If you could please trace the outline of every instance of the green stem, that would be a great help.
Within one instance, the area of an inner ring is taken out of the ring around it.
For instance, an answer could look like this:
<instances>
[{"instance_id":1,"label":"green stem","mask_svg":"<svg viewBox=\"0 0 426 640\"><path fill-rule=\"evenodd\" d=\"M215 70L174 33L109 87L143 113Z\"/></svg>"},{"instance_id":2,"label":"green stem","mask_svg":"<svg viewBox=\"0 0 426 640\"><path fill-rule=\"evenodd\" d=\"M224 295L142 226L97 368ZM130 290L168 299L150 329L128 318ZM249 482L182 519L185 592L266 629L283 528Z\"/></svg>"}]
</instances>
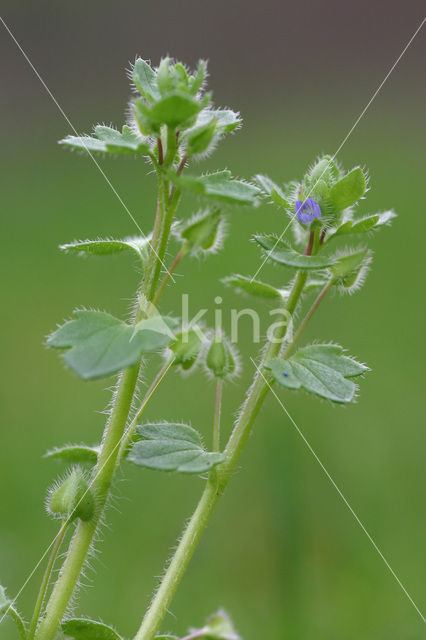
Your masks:
<instances>
[{"instance_id":1,"label":"green stem","mask_svg":"<svg viewBox=\"0 0 426 640\"><path fill-rule=\"evenodd\" d=\"M213 430L213 440L212 451L220 451L220 427L221 409L223 389L223 379L218 379L216 384L215 403L214 413Z\"/></svg>"},{"instance_id":2,"label":"green stem","mask_svg":"<svg viewBox=\"0 0 426 640\"><path fill-rule=\"evenodd\" d=\"M225 451L226 457L225 461L221 466L214 469L207 482L205 489L193 515L189 521L165 574L137 633L134 640L153 640L159 628L194 552L218 501L223 493L234 470L243 447L250 433L255 419L269 390L268 383L257 369L256 374L245 403L232 433ZM296 277L285 308L288 313L293 314L303 290L307 277L306 272L299 271ZM262 362L279 354L287 327L283 326L279 330L279 335L274 337L274 341L269 342L265 350Z\"/></svg>"},{"instance_id":3,"label":"green stem","mask_svg":"<svg viewBox=\"0 0 426 640\"><path fill-rule=\"evenodd\" d=\"M298 328L298 329L291 342L285 350L282 357L287 358L290 354L313 315L333 284L334 281L331 279L323 288L315 300L307 313Z\"/></svg>"},{"instance_id":4,"label":"green stem","mask_svg":"<svg viewBox=\"0 0 426 640\"><path fill-rule=\"evenodd\" d=\"M160 383L163 379L173 363L174 359L171 359L162 367L149 388L143 400L141 405L123 436L121 442L119 452L117 459L117 463L118 465L132 441L136 427L146 408Z\"/></svg>"},{"instance_id":5,"label":"green stem","mask_svg":"<svg viewBox=\"0 0 426 640\"><path fill-rule=\"evenodd\" d=\"M183 257L186 255L187 251L183 246L175 257L170 265L159 286L153 300L153 305L156 306L159 300L164 292L165 288L173 273L176 269Z\"/></svg>"},{"instance_id":6,"label":"green stem","mask_svg":"<svg viewBox=\"0 0 426 640\"><path fill-rule=\"evenodd\" d=\"M69 520L65 520L62 524L53 544L42 580L28 632L27 640L33 640L36 630L43 604L49 584L50 579L56 558L70 522Z\"/></svg>"},{"instance_id":7,"label":"green stem","mask_svg":"<svg viewBox=\"0 0 426 640\"><path fill-rule=\"evenodd\" d=\"M113 408L105 429L102 447L92 482L91 488L96 498L97 509L95 517L89 522L80 521L70 544L65 561L46 608L45 614L39 625L35 636L36 640L53 640L69 603L101 519L107 500L111 484L117 465L119 450L131 407L139 375L140 363L123 371L118 382ZM142 300L152 301L157 285L161 267L164 258L173 217L179 201L179 196L169 205L168 198L169 194L168 182L159 170L159 194L153 238L151 244L151 249L141 287L140 296ZM140 304L135 317L135 323L143 317L144 306Z\"/></svg>"}]
</instances>

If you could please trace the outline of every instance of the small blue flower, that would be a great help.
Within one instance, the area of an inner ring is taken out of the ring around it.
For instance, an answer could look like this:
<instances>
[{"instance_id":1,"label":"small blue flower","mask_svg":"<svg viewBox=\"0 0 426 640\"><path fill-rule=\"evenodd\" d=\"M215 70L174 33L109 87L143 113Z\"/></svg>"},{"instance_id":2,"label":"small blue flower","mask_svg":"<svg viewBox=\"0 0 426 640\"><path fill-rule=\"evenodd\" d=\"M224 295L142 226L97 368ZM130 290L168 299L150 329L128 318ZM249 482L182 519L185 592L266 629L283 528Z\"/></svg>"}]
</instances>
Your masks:
<instances>
[{"instance_id":1,"label":"small blue flower","mask_svg":"<svg viewBox=\"0 0 426 640\"><path fill-rule=\"evenodd\" d=\"M298 200L295 204L295 210L299 221L305 224L309 224L316 218L321 218L321 209L318 203L312 198L309 198L304 201Z\"/></svg>"}]
</instances>

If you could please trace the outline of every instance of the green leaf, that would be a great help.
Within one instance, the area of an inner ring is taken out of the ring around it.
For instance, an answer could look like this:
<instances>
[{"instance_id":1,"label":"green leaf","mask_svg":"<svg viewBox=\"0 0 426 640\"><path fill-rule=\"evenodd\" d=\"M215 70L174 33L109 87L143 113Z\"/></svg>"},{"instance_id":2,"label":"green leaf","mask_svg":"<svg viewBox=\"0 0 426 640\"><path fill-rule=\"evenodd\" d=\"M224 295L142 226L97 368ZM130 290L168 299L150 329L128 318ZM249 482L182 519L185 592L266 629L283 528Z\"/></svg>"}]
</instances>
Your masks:
<instances>
[{"instance_id":1,"label":"green leaf","mask_svg":"<svg viewBox=\"0 0 426 640\"><path fill-rule=\"evenodd\" d=\"M165 96L156 101L150 108L146 110L146 115L151 121L157 125L165 124L171 128L175 128L185 124L201 110L202 104L192 97L182 92L176 91Z\"/></svg>"},{"instance_id":2,"label":"green leaf","mask_svg":"<svg viewBox=\"0 0 426 640\"><path fill-rule=\"evenodd\" d=\"M147 258L150 245L151 236L143 237L138 237L134 236L122 240L110 239L104 239L77 241L67 244L61 245L60 249L66 253L73 253L80 256L95 255L110 255L127 251L132 251L144 262Z\"/></svg>"},{"instance_id":3,"label":"green leaf","mask_svg":"<svg viewBox=\"0 0 426 640\"><path fill-rule=\"evenodd\" d=\"M300 269L321 269L332 265L336 262L336 258L329 256L319 255L313 256L309 256L299 253L290 247L283 241L272 235L258 235L253 238L262 248L266 250L269 259L280 264Z\"/></svg>"},{"instance_id":4,"label":"green leaf","mask_svg":"<svg viewBox=\"0 0 426 640\"><path fill-rule=\"evenodd\" d=\"M287 359L275 358L267 361L265 365L271 372L273 377L280 385L292 389L303 388L309 392L337 403L346 403L353 400L357 389L356 383L348 379L362 374L369 370L366 366L345 355L342 348L338 345L326 344L314 344L300 349L292 356Z\"/></svg>"},{"instance_id":5,"label":"green leaf","mask_svg":"<svg viewBox=\"0 0 426 640\"><path fill-rule=\"evenodd\" d=\"M283 292L273 286L251 278L237 274L232 275L224 278L222 281L225 285L233 288L239 293L249 294L255 297L270 300L282 300L283 296Z\"/></svg>"},{"instance_id":6,"label":"green leaf","mask_svg":"<svg viewBox=\"0 0 426 640\"><path fill-rule=\"evenodd\" d=\"M242 121L239 113L226 109L216 109L204 108L198 115L195 125L186 131L184 137L186 137L197 127L202 126L214 119L216 120L216 129L218 133L225 134L233 131L241 125Z\"/></svg>"},{"instance_id":7,"label":"green leaf","mask_svg":"<svg viewBox=\"0 0 426 640\"><path fill-rule=\"evenodd\" d=\"M91 620L79 618L66 620L62 624L62 630L66 636L75 640L122 640L121 636L111 627L103 623Z\"/></svg>"},{"instance_id":8,"label":"green leaf","mask_svg":"<svg viewBox=\"0 0 426 640\"><path fill-rule=\"evenodd\" d=\"M156 74L148 62L140 58L137 58L134 64L132 72L132 79L137 89L145 99L151 102L159 98L159 93L156 78Z\"/></svg>"},{"instance_id":9,"label":"green leaf","mask_svg":"<svg viewBox=\"0 0 426 640\"><path fill-rule=\"evenodd\" d=\"M333 231L326 237L327 241L338 236L352 234L365 233L385 225L389 224L396 215L393 211L388 211L380 213L353 220L347 220Z\"/></svg>"},{"instance_id":10,"label":"green leaf","mask_svg":"<svg viewBox=\"0 0 426 640\"><path fill-rule=\"evenodd\" d=\"M214 118L204 124L200 124L188 130L188 134L185 138L186 150L188 156L202 154L207 152L212 144L214 144L217 124L217 120Z\"/></svg>"},{"instance_id":11,"label":"green leaf","mask_svg":"<svg viewBox=\"0 0 426 640\"><path fill-rule=\"evenodd\" d=\"M275 204L286 209L290 209L291 208L289 203L285 197L282 190L268 177L264 175L259 174L255 176L255 180L263 192L270 197Z\"/></svg>"},{"instance_id":12,"label":"green leaf","mask_svg":"<svg viewBox=\"0 0 426 640\"><path fill-rule=\"evenodd\" d=\"M367 185L365 176L361 168L355 168L332 186L328 196L328 201L334 210L338 212L356 203L365 193Z\"/></svg>"},{"instance_id":13,"label":"green leaf","mask_svg":"<svg viewBox=\"0 0 426 640\"><path fill-rule=\"evenodd\" d=\"M195 96L202 87L206 75L207 67L207 62L204 60L200 60L198 64L197 69L195 74L189 78L189 87L192 94Z\"/></svg>"},{"instance_id":14,"label":"green leaf","mask_svg":"<svg viewBox=\"0 0 426 640\"><path fill-rule=\"evenodd\" d=\"M60 460L68 464L82 464L86 463L92 466L96 464L98 459L99 447L90 447L86 445L67 445L55 448L46 452L43 457Z\"/></svg>"},{"instance_id":15,"label":"green leaf","mask_svg":"<svg viewBox=\"0 0 426 640\"><path fill-rule=\"evenodd\" d=\"M360 250L351 252L345 255L338 257L335 264L331 266L329 270L336 279L340 279L350 275L355 271L357 272L361 267L365 263L366 259L370 259L371 254L365 249L360 249Z\"/></svg>"},{"instance_id":16,"label":"green leaf","mask_svg":"<svg viewBox=\"0 0 426 640\"><path fill-rule=\"evenodd\" d=\"M74 318L63 325L48 337L47 346L67 349L64 359L68 366L84 379L92 379L109 375L137 363L143 353L151 353L157 351L166 346L173 335L169 328L175 324L170 319L157 316L142 321L135 326L129 325L105 312L78 310L73 313Z\"/></svg>"},{"instance_id":17,"label":"green leaf","mask_svg":"<svg viewBox=\"0 0 426 640\"><path fill-rule=\"evenodd\" d=\"M98 124L95 128L96 138L88 136L68 136L58 143L78 150L115 154L140 153L145 155L150 152L150 148L148 144L139 134L135 132L127 125L123 125L121 133L115 129Z\"/></svg>"},{"instance_id":18,"label":"green leaf","mask_svg":"<svg viewBox=\"0 0 426 640\"><path fill-rule=\"evenodd\" d=\"M217 452L208 452L203 448L201 438L198 432L190 426L182 423L161 423L157 424L147 424L137 427L137 434L143 438L134 444L127 459L136 465L164 471L176 471L184 473L199 474L207 471L224 460L224 454Z\"/></svg>"},{"instance_id":19,"label":"green leaf","mask_svg":"<svg viewBox=\"0 0 426 640\"><path fill-rule=\"evenodd\" d=\"M171 171L169 175L170 179L179 187L190 191L200 196L232 204L240 205L253 204L260 190L254 185L232 178L231 174L228 170L224 170L213 173L203 175L198 177L185 175L186 176L177 176Z\"/></svg>"},{"instance_id":20,"label":"green leaf","mask_svg":"<svg viewBox=\"0 0 426 640\"><path fill-rule=\"evenodd\" d=\"M7 615L12 618L16 625L20 636L22 640L26 640L26 627L25 623L23 619L14 606L11 599L7 596L5 588L0 585L0 623Z\"/></svg>"}]
</instances>

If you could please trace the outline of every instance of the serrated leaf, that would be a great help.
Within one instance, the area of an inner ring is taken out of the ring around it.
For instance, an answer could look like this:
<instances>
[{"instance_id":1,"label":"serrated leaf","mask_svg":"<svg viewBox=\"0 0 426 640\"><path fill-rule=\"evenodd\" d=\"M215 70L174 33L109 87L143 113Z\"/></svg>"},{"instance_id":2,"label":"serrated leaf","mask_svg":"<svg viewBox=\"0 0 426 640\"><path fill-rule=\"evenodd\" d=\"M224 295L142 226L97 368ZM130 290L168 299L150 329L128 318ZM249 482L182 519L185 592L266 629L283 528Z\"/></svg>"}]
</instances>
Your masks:
<instances>
[{"instance_id":1,"label":"serrated leaf","mask_svg":"<svg viewBox=\"0 0 426 640\"><path fill-rule=\"evenodd\" d=\"M170 171L170 178L175 184L181 188L186 189L200 196L230 204L243 205L253 204L256 196L260 192L257 187L248 183L232 178L231 174L228 170L224 170L213 173L200 176L178 176Z\"/></svg>"},{"instance_id":2,"label":"serrated leaf","mask_svg":"<svg viewBox=\"0 0 426 640\"><path fill-rule=\"evenodd\" d=\"M107 150L112 153L143 153L145 154L149 152L149 146L145 140L140 135L134 131L127 125L123 125L121 133L116 129L102 125L96 125L95 130L96 136L105 143Z\"/></svg>"},{"instance_id":3,"label":"serrated leaf","mask_svg":"<svg viewBox=\"0 0 426 640\"><path fill-rule=\"evenodd\" d=\"M133 131L129 126L123 125L121 133L115 129L101 125L95 127L96 137L86 136L68 136L58 143L78 150L104 153L119 154L138 153L146 155L150 150L149 144L138 134Z\"/></svg>"},{"instance_id":4,"label":"serrated leaf","mask_svg":"<svg viewBox=\"0 0 426 640\"><path fill-rule=\"evenodd\" d=\"M287 359L274 358L266 362L265 367L270 370L274 379L281 385L291 389L297 389L302 387L309 392L337 403L345 403L353 401L357 387L355 383L348 379L362 374L369 370L366 366L345 355L342 348L338 345L322 344L314 344L300 349L292 356Z\"/></svg>"},{"instance_id":5,"label":"serrated leaf","mask_svg":"<svg viewBox=\"0 0 426 640\"><path fill-rule=\"evenodd\" d=\"M165 471L176 471L184 473L199 474L207 471L224 460L224 454L217 452L208 452L203 448L200 435L195 429L188 425L180 423L160 423L158 424L148 424L137 427L137 433L142 439L134 444L127 458L131 462L139 466Z\"/></svg>"},{"instance_id":6,"label":"serrated leaf","mask_svg":"<svg viewBox=\"0 0 426 640\"><path fill-rule=\"evenodd\" d=\"M182 92L174 92L157 100L146 112L147 117L153 122L158 125L165 124L171 128L175 128L185 123L192 118L201 110L202 106L196 99Z\"/></svg>"},{"instance_id":7,"label":"serrated leaf","mask_svg":"<svg viewBox=\"0 0 426 640\"><path fill-rule=\"evenodd\" d=\"M44 457L47 458L60 460L68 464L84 464L95 465L98 459L99 447L91 447L84 445L66 445L64 446L55 448L46 452Z\"/></svg>"},{"instance_id":8,"label":"serrated leaf","mask_svg":"<svg viewBox=\"0 0 426 640\"><path fill-rule=\"evenodd\" d=\"M184 137L186 137L197 127L204 125L214 119L216 120L216 128L217 132L223 134L231 132L238 128L242 122L240 115L236 112L226 109L213 109L205 108L198 115L195 125L186 131Z\"/></svg>"},{"instance_id":9,"label":"serrated leaf","mask_svg":"<svg viewBox=\"0 0 426 640\"><path fill-rule=\"evenodd\" d=\"M111 627L103 623L91 620L80 618L65 620L61 626L66 637L76 640L122 640L121 636Z\"/></svg>"},{"instance_id":10,"label":"serrated leaf","mask_svg":"<svg viewBox=\"0 0 426 640\"><path fill-rule=\"evenodd\" d=\"M226 286L230 286L238 292L248 294L258 298L261 298L269 300L282 300L283 296L283 292L273 286L251 278L237 274L232 275L224 278L222 281Z\"/></svg>"},{"instance_id":11,"label":"serrated leaf","mask_svg":"<svg viewBox=\"0 0 426 640\"><path fill-rule=\"evenodd\" d=\"M359 270L370 258L371 254L365 249L361 249L336 258L336 263L329 268L329 270L336 279L344 278Z\"/></svg>"},{"instance_id":12,"label":"serrated leaf","mask_svg":"<svg viewBox=\"0 0 426 640\"><path fill-rule=\"evenodd\" d=\"M159 93L156 78L156 74L148 62L140 58L137 58L134 64L132 72L132 78L136 87L143 97L152 102L154 100L159 98Z\"/></svg>"},{"instance_id":13,"label":"serrated leaf","mask_svg":"<svg viewBox=\"0 0 426 640\"><path fill-rule=\"evenodd\" d=\"M137 363L143 353L152 353L166 346L173 335L169 328L175 324L170 319L157 316L142 321L135 326L129 325L105 312L78 310L73 313L74 318L63 325L48 337L47 342L48 346L67 350L63 358L68 366L84 379L92 379L109 375Z\"/></svg>"},{"instance_id":14,"label":"serrated leaf","mask_svg":"<svg viewBox=\"0 0 426 640\"><path fill-rule=\"evenodd\" d=\"M392 211L383 212L371 215L358 219L346 221L336 229L329 234L327 241L331 240L331 239L342 235L364 233L368 232L390 223L390 221L397 215Z\"/></svg>"},{"instance_id":15,"label":"serrated leaf","mask_svg":"<svg viewBox=\"0 0 426 640\"><path fill-rule=\"evenodd\" d=\"M320 255L310 256L299 253L290 247L283 241L272 235L258 235L253 238L267 253L268 258L277 263L299 269L321 269L333 265L336 261L336 257Z\"/></svg>"},{"instance_id":16,"label":"serrated leaf","mask_svg":"<svg viewBox=\"0 0 426 640\"><path fill-rule=\"evenodd\" d=\"M328 196L328 202L335 211L338 212L351 206L357 202L364 194L366 190L366 179L363 171L359 168L355 168L332 186Z\"/></svg>"},{"instance_id":17,"label":"serrated leaf","mask_svg":"<svg viewBox=\"0 0 426 640\"><path fill-rule=\"evenodd\" d=\"M67 244L61 245L60 249L66 253L74 253L80 256L95 255L110 255L127 251L132 251L143 261L147 258L150 245L150 241L151 237L138 237L134 236L120 240L112 239L104 239L77 241Z\"/></svg>"},{"instance_id":18,"label":"serrated leaf","mask_svg":"<svg viewBox=\"0 0 426 640\"><path fill-rule=\"evenodd\" d=\"M282 207L286 209L290 209L291 208L289 203L285 197L282 190L267 176L259 174L255 176L255 180L263 192L269 196L275 204Z\"/></svg>"}]
</instances>

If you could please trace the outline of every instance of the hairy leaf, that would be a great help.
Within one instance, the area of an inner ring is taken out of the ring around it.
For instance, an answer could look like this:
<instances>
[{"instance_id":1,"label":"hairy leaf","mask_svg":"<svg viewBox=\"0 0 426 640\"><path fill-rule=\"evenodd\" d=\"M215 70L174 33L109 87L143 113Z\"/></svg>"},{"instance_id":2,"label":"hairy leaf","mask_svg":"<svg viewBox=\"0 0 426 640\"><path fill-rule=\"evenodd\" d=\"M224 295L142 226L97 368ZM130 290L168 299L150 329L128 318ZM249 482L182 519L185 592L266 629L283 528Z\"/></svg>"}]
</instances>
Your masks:
<instances>
[{"instance_id":1,"label":"hairy leaf","mask_svg":"<svg viewBox=\"0 0 426 640\"><path fill-rule=\"evenodd\" d=\"M273 286L251 278L237 274L236 274L223 278L222 282L226 285L233 288L238 292L248 294L258 298L273 300L281 300L283 297L283 292Z\"/></svg>"},{"instance_id":2,"label":"hairy leaf","mask_svg":"<svg viewBox=\"0 0 426 640\"><path fill-rule=\"evenodd\" d=\"M285 197L281 189L268 177L264 175L259 174L255 176L255 180L263 192L269 196L275 204L282 207L286 209L290 209L291 208L289 203Z\"/></svg>"},{"instance_id":3,"label":"hairy leaf","mask_svg":"<svg viewBox=\"0 0 426 640\"><path fill-rule=\"evenodd\" d=\"M309 256L299 253L287 245L284 241L279 239L272 235L258 235L253 238L262 248L266 250L268 258L277 263L292 267L299 269L321 269L330 266L336 262L336 258L329 256L319 255L313 256Z\"/></svg>"},{"instance_id":4,"label":"hairy leaf","mask_svg":"<svg viewBox=\"0 0 426 640\"><path fill-rule=\"evenodd\" d=\"M61 245L60 249L66 253L74 253L80 256L93 255L110 255L127 251L133 252L143 261L147 258L150 242L150 236L148 237L130 237L122 240L110 239L104 239L77 241L67 244Z\"/></svg>"},{"instance_id":5,"label":"hairy leaf","mask_svg":"<svg viewBox=\"0 0 426 640\"><path fill-rule=\"evenodd\" d=\"M281 385L291 389L303 388L307 391L337 403L347 403L354 399L357 386L350 378L361 375L368 370L366 366L349 357L344 354L342 347L330 344L314 344L300 349L292 356L287 359L275 358L268 361L265 366L270 370L275 380Z\"/></svg>"},{"instance_id":6,"label":"hairy leaf","mask_svg":"<svg viewBox=\"0 0 426 640\"><path fill-rule=\"evenodd\" d=\"M177 176L170 171L170 179L180 188L186 189L203 197L232 204L240 205L253 204L260 190L255 186L246 182L232 178L231 174L228 170L224 170L213 173L203 175L198 177L192 176Z\"/></svg>"},{"instance_id":7,"label":"hairy leaf","mask_svg":"<svg viewBox=\"0 0 426 640\"><path fill-rule=\"evenodd\" d=\"M332 207L336 211L340 211L355 204L364 194L367 186L365 176L363 172L360 168L355 168L332 186L328 196L328 200Z\"/></svg>"},{"instance_id":8,"label":"hairy leaf","mask_svg":"<svg viewBox=\"0 0 426 640\"><path fill-rule=\"evenodd\" d=\"M122 640L121 636L111 627L103 623L91 620L80 618L65 620L61 626L66 637L72 638L75 640Z\"/></svg>"},{"instance_id":9,"label":"hairy leaf","mask_svg":"<svg viewBox=\"0 0 426 640\"><path fill-rule=\"evenodd\" d=\"M67 350L64 356L65 361L82 379L91 379L106 376L137 363L143 353L152 353L166 346L173 335L169 328L175 324L170 319L157 316L142 321L133 327L105 312L78 310L73 313L74 318L63 325L48 337L47 345Z\"/></svg>"},{"instance_id":10,"label":"hairy leaf","mask_svg":"<svg viewBox=\"0 0 426 640\"><path fill-rule=\"evenodd\" d=\"M137 427L137 433L142 439L134 444L128 456L128 460L139 466L165 471L176 471L184 473L199 474L207 471L224 460L224 454L217 452L208 452L203 448L200 435L195 429L188 425L180 423L160 423L158 424L148 424Z\"/></svg>"},{"instance_id":11,"label":"hairy leaf","mask_svg":"<svg viewBox=\"0 0 426 640\"><path fill-rule=\"evenodd\" d=\"M390 221L397 215L392 211L388 211L379 213L354 220L348 220L328 235L327 242L333 238L343 235L363 233L373 230L390 223Z\"/></svg>"},{"instance_id":12,"label":"hairy leaf","mask_svg":"<svg viewBox=\"0 0 426 640\"><path fill-rule=\"evenodd\" d=\"M137 89L146 100L153 101L159 98L159 93L156 78L156 74L148 62L140 58L137 58L134 64L132 72L132 79Z\"/></svg>"},{"instance_id":13,"label":"hairy leaf","mask_svg":"<svg viewBox=\"0 0 426 640\"><path fill-rule=\"evenodd\" d=\"M185 139L186 145L186 149L188 156L206 153L212 145L214 146L217 123L216 118L211 118L211 120L202 124L198 124L189 131Z\"/></svg>"},{"instance_id":14,"label":"hairy leaf","mask_svg":"<svg viewBox=\"0 0 426 640\"><path fill-rule=\"evenodd\" d=\"M96 138L89 136L68 136L58 143L78 150L94 152L117 154L135 153L148 154L150 150L148 143L139 134L134 131L127 125L123 125L121 133L115 129L101 125L97 125L95 129Z\"/></svg>"},{"instance_id":15,"label":"hairy leaf","mask_svg":"<svg viewBox=\"0 0 426 640\"><path fill-rule=\"evenodd\" d=\"M86 445L66 445L64 446L55 448L46 452L45 456L43 457L60 460L69 464L81 464L86 463L90 465L95 465L98 459L99 447L90 447Z\"/></svg>"},{"instance_id":16,"label":"hairy leaf","mask_svg":"<svg viewBox=\"0 0 426 640\"><path fill-rule=\"evenodd\" d=\"M186 93L176 91L165 96L157 100L150 108L145 111L146 115L151 121L157 125L165 124L171 128L175 128L180 125L184 124L198 113L202 107L201 103Z\"/></svg>"}]
</instances>

